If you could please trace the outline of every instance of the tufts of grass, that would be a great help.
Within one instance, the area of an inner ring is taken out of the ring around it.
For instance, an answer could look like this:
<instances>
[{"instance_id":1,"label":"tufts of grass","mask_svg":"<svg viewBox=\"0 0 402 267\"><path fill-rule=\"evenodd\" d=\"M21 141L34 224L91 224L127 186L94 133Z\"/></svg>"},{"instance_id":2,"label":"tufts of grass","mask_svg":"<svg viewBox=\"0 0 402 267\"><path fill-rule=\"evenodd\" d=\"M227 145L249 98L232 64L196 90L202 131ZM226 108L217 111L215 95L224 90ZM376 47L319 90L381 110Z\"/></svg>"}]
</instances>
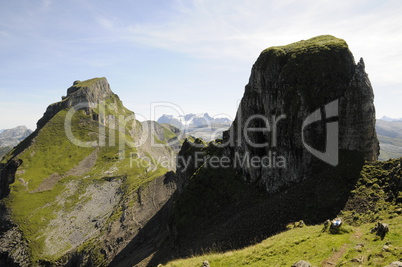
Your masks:
<instances>
[{"instance_id":1,"label":"tufts of grass","mask_svg":"<svg viewBox=\"0 0 402 267\"><path fill-rule=\"evenodd\" d=\"M208 253L201 256L196 256L186 259L176 260L162 266L202 266L203 260L208 260L211 266L290 266L294 263L300 260L305 260L310 262L314 266L321 266L326 262L330 262L339 266L355 266L358 260L363 259L364 266L384 266L394 261L400 260L402 256L402 216L389 220L390 231L383 241L370 232L374 224L365 224L358 227L346 226L347 231L342 231L338 234L332 234L328 232L322 232L322 225L308 226L301 228L296 228L276 235L265 240L258 244L239 250L231 251L223 253Z\"/></svg>"},{"instance_id":2,"label":"tufts of grass","mask_svg":"<svg viewBox=\"0 0 402 267\"><path fill-rule=\"evenodd\" d=\"M83 81L78 81L78 83L73 86L75 87L83 88L85 87L89 87L94 84L100 80L105 79L105 77L101 77L97 78L94 78Z\"/></svg>"},{"instance_id":3,"label":"tufts of grass","mask_svg":"<svg viewBox=\"0 0 402 267\"><path fill-rule=\"evenodd\" d=\"M173 261L165 266L200 266L204 260L208 260L212 266L290 266L295 262L302 259L310 261L312 264L319 265L323 259L327 258L335 251L340 249L344 243L349 242L349 235L344 234L340 235L332 235L321 231L322 226L309 226L301 228L296 228L269 238L258 244L241 250L227 252L222 254L208 254L187 259Z\"/></svg>"},{"instance_id":4,"label":"tufts of grass","mask_svg":"<svg viewBox=\"0 0 402 267\"><path fill-rule=\"evenodd\" d=\"M330 35L321 35L307 40L303 40L288 45L271 47L266 49L261 53L271 52L278 55L285 53L297 53L295 54L304 53L316 53L322 50L345 49L349 48L348 47L347 43L343 40Z\"/></svg>"},{"instance_id":5,"label":"tufts of grass","mask_svg":"<svg viewBox=\"0 0 402 267\"><path fill-rule=\"evenodd\" d=\"M341 215L351 224L356 225L367 223L372 223L377 221L391 219L398 216L402 207L402 182L401 159L389 159L391 160L380 162L368 163L364 165L359 178L354 189Z\"/></svg>"},{"instance_id":6,"label":"tufts of grass","mask_svg":"<svg viewBox=\"0 0 402 267\"><path fill-rule=\"evenodd\" d=\"M355 68L353 56L349 50L347 44L344 40L328 35L320 36L283 46L277 46L268 48L262 51L255 64L255 68L266 74L266 79L265 83L273 88L281 85L285 94L284 99L289 99L285 105L283 110L288 110L291 114L299 112L301 103L305 103L313 110L324 104L336 98L341 97L341 92L332 81L337 80L342 80L347 81L352 78ZM286 81L286 84L277 85L277 80ZM254 89L250 88L247 92L253 97L252 92ZM259 98L258 92L254 92L254 98ZM312 98L312 95L320 95L320 97ZM273 74L281 76L274 78ZM331 100L328 96L332 96Z\"/></svg>"},{"instance_id":7,"label":"tufts of grass","mask_svg":"<svg viewBox=\"0 0 402 267\"><path fill-rule=\"evenodd\" d=\"M289 266L300 260L307 260L314 266L322 266L329 262L333 265L340 266L385 266L391 263L402 259L402 180L401 159L393 159L383 162L366 163L361 171L355 187L350 193L350 197L344 209L339 215L344 222L338 231L331 231L321 225L298 227L293 224L288 227L288 231L280 233L252 246L242 249L222 253L212 250L205 254L185 259L174 260L164 266L201 266L204 260L208 260L211 266ZM371 231L378 221L389 224L389 231L383 239ZM198 196L198 201L203 203L203 193L215 200L205 187ZM190 204L191 193L190 196L183 195ZM191 206L186 213L191 214Z\"/></svg>"}]
</instances>

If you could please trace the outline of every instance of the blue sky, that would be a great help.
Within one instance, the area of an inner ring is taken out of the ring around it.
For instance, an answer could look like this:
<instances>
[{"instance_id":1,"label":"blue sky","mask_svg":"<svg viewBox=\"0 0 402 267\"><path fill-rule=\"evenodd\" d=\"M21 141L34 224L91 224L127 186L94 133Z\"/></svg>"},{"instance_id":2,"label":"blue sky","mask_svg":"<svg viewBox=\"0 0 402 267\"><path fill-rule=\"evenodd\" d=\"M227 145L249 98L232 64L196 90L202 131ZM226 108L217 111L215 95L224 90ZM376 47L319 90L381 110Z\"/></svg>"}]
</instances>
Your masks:
<instances>
[{"instance_id":1,"label":"blue sky","mask_svg":"<svg viewBox=\"0 0 402 267\"><path fill-rule=\"evenodd\" d=\"M185 113L208 112L212 115L223 113L233 117L248 81L252 65L262 50L270 46L282 45L323 34L330 34L346 40L356 60L363 56L374 90L377 116L402 117L402 79L402 1L349 1L303 0L299 1L235 0L158 0L105 1L85 0L1 0L0 8L0 129L24 125L34 129L37 121L50 103L59 101L73 81L106 76L113 91L119 95L125 105L140 117L150 118L150 103L163 101L175 104Z\"/></svg>"}]
</instances>

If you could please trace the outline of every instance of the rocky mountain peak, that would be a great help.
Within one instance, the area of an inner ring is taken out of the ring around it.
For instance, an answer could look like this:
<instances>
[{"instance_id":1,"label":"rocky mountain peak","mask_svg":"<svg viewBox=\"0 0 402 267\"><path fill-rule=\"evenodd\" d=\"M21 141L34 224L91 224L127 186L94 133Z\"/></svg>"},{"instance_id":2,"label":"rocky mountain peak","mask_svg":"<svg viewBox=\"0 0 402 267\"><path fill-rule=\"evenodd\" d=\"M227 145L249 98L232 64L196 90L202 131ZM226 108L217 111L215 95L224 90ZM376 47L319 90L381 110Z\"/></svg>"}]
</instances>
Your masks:
<instances>
[{"instance_id":1,"label":"rocky mountain peak","mask_svg":"<svg viewBox=\"0 0 402 267\"><path fill-rule=\"evenodd\" d=\"M47 109L42 118L38 121L37 125L38 129L43 127L46 123L51 118L61 110L67 108L74 107L72 106L80 105L80 107L85 109L88 114L91 114L91 108L93 108L103 101L104 101L110 96L114 95L106 78L102 77L103 78L95 78L83 81L75 81L71 87L67 89L67 96L63 96L61 101L50 105Z\"/></svg>"},{"instance_id":2,"label":"rocky mountain peak","mask_svg":"<svg viewBox=\"0 0 402 267\"><path fill-rule=\"evenodd\" d=\"M74 98L76 100L80 100L79 97L85 95L89 97L89 99L94 98L93 100L99 100L101 101L112 94L109 84L106 78L102 77L103 78L94 78L89 80L83 81L74 81L73 86L67 89L67 96L62 99L70 98Z\"/></svg>"}]
</instances>

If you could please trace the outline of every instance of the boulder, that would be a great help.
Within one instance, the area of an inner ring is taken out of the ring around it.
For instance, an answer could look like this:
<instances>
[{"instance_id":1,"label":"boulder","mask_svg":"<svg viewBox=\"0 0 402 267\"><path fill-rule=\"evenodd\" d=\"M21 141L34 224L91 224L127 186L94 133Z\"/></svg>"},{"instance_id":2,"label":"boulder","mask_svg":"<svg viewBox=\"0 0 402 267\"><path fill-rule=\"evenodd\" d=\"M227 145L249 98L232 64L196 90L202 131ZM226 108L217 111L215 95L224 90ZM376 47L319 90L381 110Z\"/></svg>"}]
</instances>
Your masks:
<instances>
[{"instance_id":1,"label":"boulder","mask_svg":"<svg viewBox=\"0 0 402 267\"><path fill-rule=\"evenodd\" d=\"M385 235L389 232L389 228L388 224L384 223L382 223L378 222L376 226L373 228L371 232L374 233L382 239L384 239Z\"/></svg>"},{"instance_id":2,"label":"boulder","mask_svg":"<svg viewBox=\"0 0 402 267\"><path fill-rule=\"evenodd\" d=\"M311 267L311 264L309 262L302 260L301 260L297 262L292 265L292 267Z\"/></svg>"},{"instance_id":3,"label":"boulder","mask_svg":"<svg viewBox=\"0 0 402 267\"><path fill-rule=\"evenodd\" d=\"M390 264L385 267L402 267L402 262L400 261L397 261L393 262Z\"/></svg>"}]
</instances>

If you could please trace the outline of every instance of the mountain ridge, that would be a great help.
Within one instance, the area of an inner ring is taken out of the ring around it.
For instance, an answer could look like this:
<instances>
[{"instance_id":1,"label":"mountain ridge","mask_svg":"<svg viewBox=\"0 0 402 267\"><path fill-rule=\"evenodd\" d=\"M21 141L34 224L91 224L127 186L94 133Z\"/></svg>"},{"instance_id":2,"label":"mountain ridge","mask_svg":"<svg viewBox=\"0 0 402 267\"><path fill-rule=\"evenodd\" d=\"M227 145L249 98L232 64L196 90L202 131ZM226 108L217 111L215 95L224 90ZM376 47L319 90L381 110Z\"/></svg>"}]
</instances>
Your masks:
<instances>
[{"instance_id":1,"label":"mountain ridge","mask_svg":"<svg viewBox=\"0 0 402 267\"><path fill-rule=\"evenodd\" d=\"M59 102L50 105L38 123L35 132L17 146L3 158L0 164L0 209L6 211L0 217L2 223L0 239L0 264L16 264L21 266L42 265L107 265L128 241L141 234L141 228L152 218L157 216L164 221L164 216L157 215L161 207L168 204L179 183L169 172L175 168L175 161L167 159L176 153L166 143L135 119L134 113L123 106L119 98L111 90L106 78L97 78L75 83L67 89L67 95ZM166 234L163 228L155 232L162 236ZM160 144L154 147L152 143Z\"/></svg>"}]
</instances>

